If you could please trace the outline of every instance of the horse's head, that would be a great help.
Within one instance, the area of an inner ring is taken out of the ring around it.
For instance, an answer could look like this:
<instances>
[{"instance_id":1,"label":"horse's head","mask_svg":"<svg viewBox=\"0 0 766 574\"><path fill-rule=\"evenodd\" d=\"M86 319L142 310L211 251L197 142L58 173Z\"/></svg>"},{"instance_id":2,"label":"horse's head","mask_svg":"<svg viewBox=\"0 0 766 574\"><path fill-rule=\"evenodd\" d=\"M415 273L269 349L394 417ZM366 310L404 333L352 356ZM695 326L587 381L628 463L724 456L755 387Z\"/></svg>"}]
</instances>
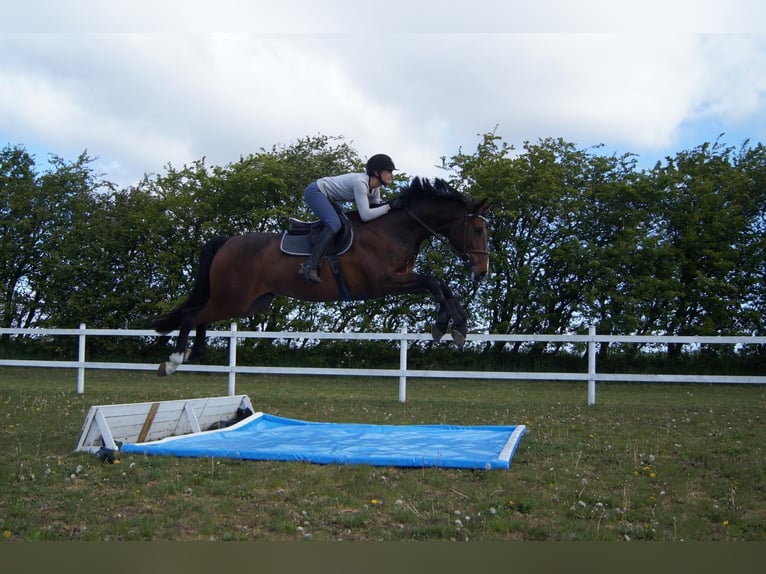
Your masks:
<instances>
[{"instance_id":1,"label":"horse's head","mask_svg":"<svg viewBox=\"0 0 766 574\"><path fill-rule=\"evenodd\" d=\"M447 239L452 247L467 263L470 267L473 280L479 280L487 275L489 267L488 240L486 222L484 216L490 206L487 198L477 201L459 192L442 179L435 179L433 183L416 177L396 201L395 207L403 208L433 235Z\"/></svg>"},{"instance_id":2,"label":"horse's head","mask_svg":"<svg viewBox=\"0 0 766 574\"><path fill-rule=\"evenodd\" d=\"M489 268L488 238L485 214L489 208L489 203L487 198L475 203L472 210L464 215L462 238L459 225L451 227L451 232L448 236L450 243L459 251L470 267L473 281L478 281L487 275Z\"/></svg>"}]
</instances>

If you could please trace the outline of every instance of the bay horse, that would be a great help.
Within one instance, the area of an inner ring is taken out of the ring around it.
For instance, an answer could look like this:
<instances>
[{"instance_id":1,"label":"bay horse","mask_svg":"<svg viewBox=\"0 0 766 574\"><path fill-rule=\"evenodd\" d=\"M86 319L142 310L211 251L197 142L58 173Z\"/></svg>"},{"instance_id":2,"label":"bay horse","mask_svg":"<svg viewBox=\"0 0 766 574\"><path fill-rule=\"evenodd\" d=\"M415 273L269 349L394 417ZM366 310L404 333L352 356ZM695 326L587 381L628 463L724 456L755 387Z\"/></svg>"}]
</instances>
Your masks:
<instances>
[{"instance_id":1,"label":"bay horse","mask_svg":"<svg viewBox=\"0 0 766 574\"><path fill-rule=\"evenodd\" d=\"M170 359L159 366L158 375L171 375L181 363L202 357L206 342L206 330L209 323L239 317L253 316L266 311L276 294L313 302L372 299L390 295L431 292L438 306L438 314L432 330L433 339L439 341L452 321L453 342L462 349L467 332L467 315L447 284L436 277L414 272L414 264L422 243L431 236L447 242L469 265L473 280L477 281L487 274L489 266L487 229L484 215L489 208L489 199L476 200L457 191L444 180L415 178L390 201L391 211L382 217L363 223L355 211L347 213L353 231L353 244L336 260L343 280L335 281L326 257L320 265L321 284L311 284L297 274L304 257L286 254L280 249L282 233L251 233L208 241L202 248L195 284L186 300L167 314L154 319L151 324L158 333L166 334L178 328L179 333ZM196 327L194 346L187 351L189 332Z\"/></svg>"}]
</instances>

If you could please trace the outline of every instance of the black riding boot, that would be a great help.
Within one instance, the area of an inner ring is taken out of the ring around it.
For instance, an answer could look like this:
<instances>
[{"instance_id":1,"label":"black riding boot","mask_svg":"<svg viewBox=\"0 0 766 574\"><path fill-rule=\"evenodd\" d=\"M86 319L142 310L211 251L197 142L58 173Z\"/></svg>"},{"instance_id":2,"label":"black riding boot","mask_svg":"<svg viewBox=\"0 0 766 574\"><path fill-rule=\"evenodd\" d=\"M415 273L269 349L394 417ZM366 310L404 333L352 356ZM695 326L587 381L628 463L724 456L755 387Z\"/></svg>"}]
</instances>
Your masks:
<instances>
[{"instance_id":1,"label":"black riding boot","mask_svg":"<svg viewBox=\"0 0 766 574\"><path fill-rule=\"evenodd\" d=\"M336 233L330 228L325 226L320 232L313 247L312 252L308 259L299 267L298 274L311 283L317 284L321 282L318 272L318 268L331 241L332 241Z\"/></svg>"}]
</instances>

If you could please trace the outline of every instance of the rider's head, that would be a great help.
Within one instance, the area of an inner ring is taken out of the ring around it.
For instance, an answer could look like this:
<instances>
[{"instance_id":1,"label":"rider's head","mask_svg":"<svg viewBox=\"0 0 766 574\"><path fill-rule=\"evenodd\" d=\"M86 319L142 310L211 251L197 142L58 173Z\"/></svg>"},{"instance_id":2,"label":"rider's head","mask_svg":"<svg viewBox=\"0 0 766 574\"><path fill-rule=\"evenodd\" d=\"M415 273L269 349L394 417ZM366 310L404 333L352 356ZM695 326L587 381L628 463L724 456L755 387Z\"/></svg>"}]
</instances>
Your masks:
<instances>
[{"instance_id":1,"label":"rider's head","mask_svg":"<svg viewBox=\"0 0 766 574\"><path fill-rule=\"evenodd\" d=\"M370 176L379 176L381 171L394 171L396 168L391 157L385 154L376 154L369 158L366 164L366 173Z\"/></svg>"}]
</instances>

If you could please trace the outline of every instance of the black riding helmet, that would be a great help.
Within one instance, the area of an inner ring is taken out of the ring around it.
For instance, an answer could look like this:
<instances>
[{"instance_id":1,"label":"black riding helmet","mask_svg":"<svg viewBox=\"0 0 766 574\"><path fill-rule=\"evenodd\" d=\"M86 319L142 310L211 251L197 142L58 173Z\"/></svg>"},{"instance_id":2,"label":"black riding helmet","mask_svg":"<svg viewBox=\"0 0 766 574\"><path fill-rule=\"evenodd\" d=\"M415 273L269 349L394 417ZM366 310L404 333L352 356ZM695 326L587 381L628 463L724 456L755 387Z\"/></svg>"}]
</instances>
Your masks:
<instances>
[{"instance_id":1,"label":"black riding helmet","mask_svg":"<svg viewBox=\"0 0 766 574\"><path fill-rule=\"evenodd\" d=\"M375 175L381 171L392 171L396 169L393 161L390 156L383 154L376 154L369 158L366 164L366 173L371 176Z\"/></svg>"}]
</instances>

